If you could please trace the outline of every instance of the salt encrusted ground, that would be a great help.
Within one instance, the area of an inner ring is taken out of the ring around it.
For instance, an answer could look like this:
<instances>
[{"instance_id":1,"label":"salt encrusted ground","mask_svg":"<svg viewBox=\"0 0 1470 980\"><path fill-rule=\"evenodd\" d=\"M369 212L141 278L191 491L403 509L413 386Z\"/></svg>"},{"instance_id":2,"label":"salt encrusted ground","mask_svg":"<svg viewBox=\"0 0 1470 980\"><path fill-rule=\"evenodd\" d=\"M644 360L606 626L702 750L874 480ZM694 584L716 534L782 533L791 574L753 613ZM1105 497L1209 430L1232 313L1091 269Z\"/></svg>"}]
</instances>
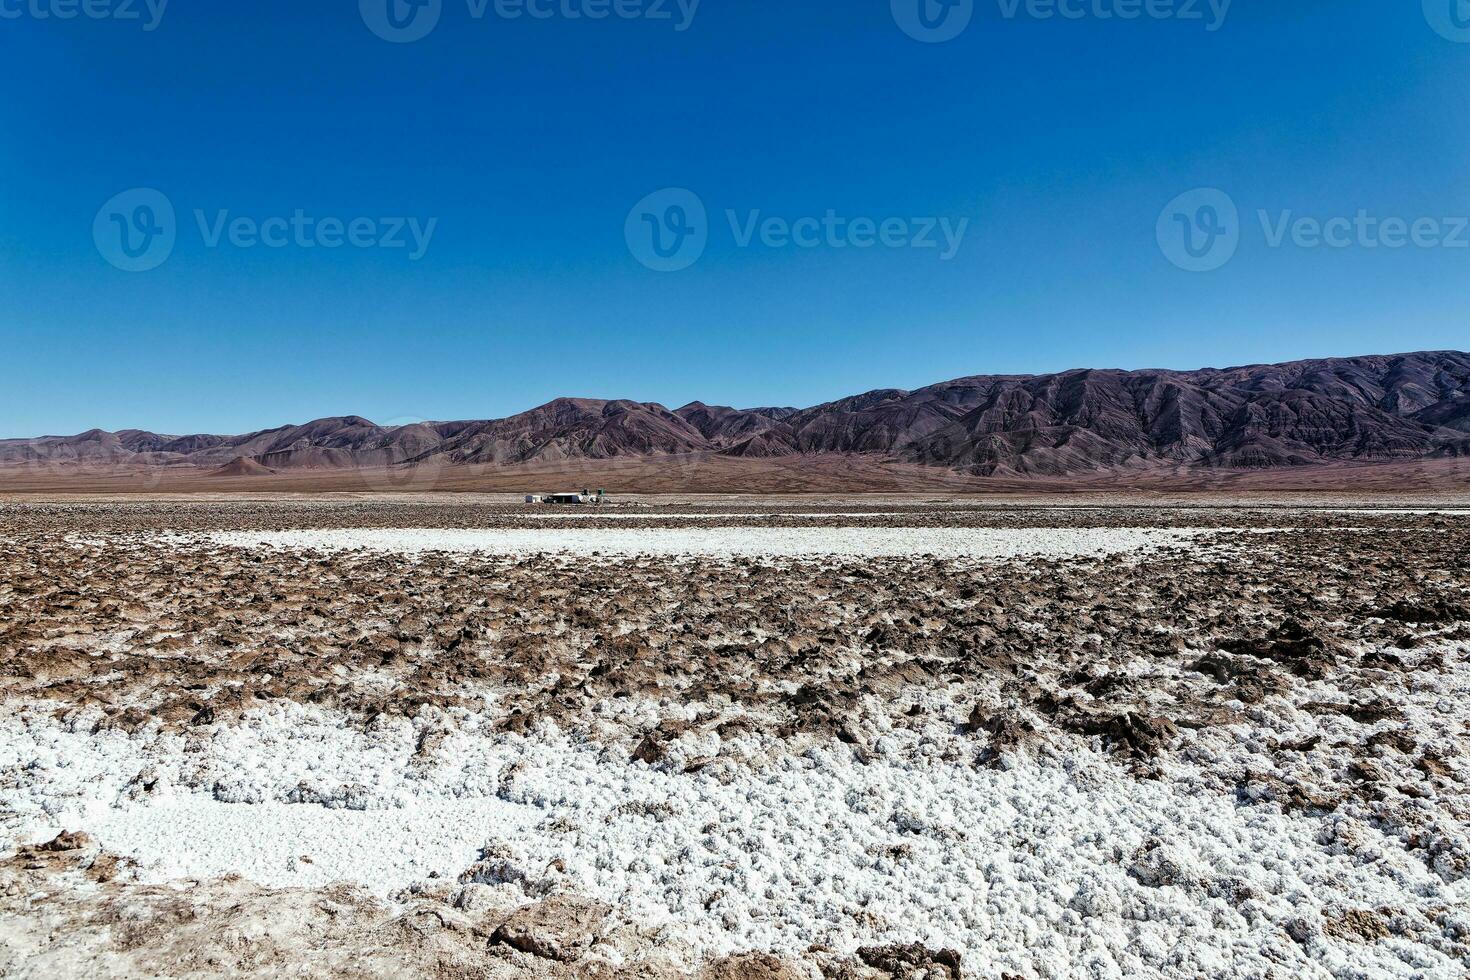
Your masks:
<instances>
[{"instance_id":1,"label":"salt encrusted ground","mask_svg":"<svg viewBox=\"0 0 1470 980\"><path fill-rule=\"evenodd\" d=\"M145 879L214 878L234 872L271 887L320 887L348 879L387 897L421 880L457 880L489 851L489 878L571 891L606 902L694 958L759 949L796 957L817 944L850 956L863 946L908 943L963 950L971 974L1253 976L1284 968L1296 975L1384 976L1455 975L1466 963L1449 944L1393 936L1370 945L1313 926L1349 911L1388 909L1425 930L1424 908L1443 909L1452 934L1470 929L1470 881L1445 881L1382 832L1362 827L1352 850L1325 846L1339 835L1341 819L1293 817L1195 789L1183 771L1158 780L1139 780L1080 746L1057 747L1003 769L976 767L951 732L884 732L862 762L843 746L813 744L798 755L762 739L738 747L763 763L731 778L657 770L547 731L487 737L485 718L456 718L427 765L413 761L426 726L406 722L351 736L343 719L294 707L209 733L199 760L177 736L72 733L51 721L4 724L0 761L25 768L19 803L51 810L31 834L47 841L63 828L88 830L109 850L139 860ZM141 771L157 783L144 800L128 786ZM718 749L706 744L681 747L690 754Z\"/></svg>"},{"instance_id":2,"label":"salt encrusted ground","mask_svg":"<svg viewBox=\"0 0 1470 980\"><path fill-rule=\"evenodd\" d=\"M0 513L0 705L0 827L13 852L0 860L0 975L666 976L1457 977L1470 973L1470 766L1470 525L1459 512L1209 512L1207 533L1200 514L1132 509L989 512L912 508L847 516L647 513L647 527L535 527L549 518L440 509L394 530L394 508L156 510L123 506Z\"/></svg>"},{"instance_id":3,"label":"salt encrusted ground","mask_svg":"<svg viewBox=\"0 0 1470 980\"><path fill-rule=\"evenodd\" d=\"M413 529L315 530L272 532L221 532L210 535L211 541L226 545L332 551L359 549L404 554L419 554L432 551L514 555L563 554L578 555L690 557L895 557L927 555L942 558L1068 557L1111 554L1178 542L1187 537L1184 531L1097 528L1025 529L838 527L808 528L736 527L732 528L523 530L517 529Z\"/></svg>"}]
</instances>

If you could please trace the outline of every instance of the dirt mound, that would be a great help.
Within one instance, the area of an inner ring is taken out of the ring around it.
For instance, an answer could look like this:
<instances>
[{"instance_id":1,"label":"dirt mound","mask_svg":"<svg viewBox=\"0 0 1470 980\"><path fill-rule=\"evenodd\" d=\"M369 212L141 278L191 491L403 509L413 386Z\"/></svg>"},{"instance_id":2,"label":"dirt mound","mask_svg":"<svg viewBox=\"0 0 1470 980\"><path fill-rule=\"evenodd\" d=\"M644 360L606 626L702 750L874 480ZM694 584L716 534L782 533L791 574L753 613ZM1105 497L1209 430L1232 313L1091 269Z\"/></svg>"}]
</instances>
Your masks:
<instances>
[{"instance_id":1,"label":"dirt mound","mask_svg":"<svg viewBox=\"0 0 1470 980\"><path fill-rule=\"evenodd\" d=\"M248 457L239 457L229 463L213 471L210 475L216 477L245 477L271 475L277 472Z\"/></svg>"}]
</instances>

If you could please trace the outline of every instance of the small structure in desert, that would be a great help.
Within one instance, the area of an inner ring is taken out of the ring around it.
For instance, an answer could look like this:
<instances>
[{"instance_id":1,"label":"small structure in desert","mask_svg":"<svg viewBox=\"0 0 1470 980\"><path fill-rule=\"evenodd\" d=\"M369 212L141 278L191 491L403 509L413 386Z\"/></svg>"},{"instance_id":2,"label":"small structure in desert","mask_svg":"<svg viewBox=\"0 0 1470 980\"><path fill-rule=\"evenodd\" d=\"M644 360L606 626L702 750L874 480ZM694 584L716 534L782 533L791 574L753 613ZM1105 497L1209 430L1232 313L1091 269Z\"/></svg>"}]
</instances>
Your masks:
<instances>
[{"instance_id":1,"label":"small structure in desert","mask_svg":"<svg viewBox=\"0 0 1470 980\"><path fill-rule=\"evenodd\" d=\"M525 500L528 505L603 505L606 501L606 492L600 489L595 492L585 490L580 493L527 494Z\"/></svg>"}]
</instances>

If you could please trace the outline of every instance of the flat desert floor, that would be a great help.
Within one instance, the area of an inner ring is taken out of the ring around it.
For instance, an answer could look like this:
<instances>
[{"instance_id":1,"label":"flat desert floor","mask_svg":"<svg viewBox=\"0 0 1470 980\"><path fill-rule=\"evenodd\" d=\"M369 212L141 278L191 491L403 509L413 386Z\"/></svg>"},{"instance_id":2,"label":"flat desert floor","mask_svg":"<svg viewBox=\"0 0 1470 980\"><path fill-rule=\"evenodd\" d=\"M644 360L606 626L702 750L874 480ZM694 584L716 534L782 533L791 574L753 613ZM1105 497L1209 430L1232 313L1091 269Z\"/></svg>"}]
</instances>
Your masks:
<instances>
[{"instance_id":1,"label":"flat desert floor","mask_svg":"<svg viewBox=\"0 0 1470 980\"><path fill-rule=\"evenodd\" d=\"M529 509L502 497L211 497L0 502L0 976L671 977L746 978L1465 977L1470 958L1470 499L1336 496L1029 500L893 497L634 499L606 509Z\"/></svg>"}]
</instances>

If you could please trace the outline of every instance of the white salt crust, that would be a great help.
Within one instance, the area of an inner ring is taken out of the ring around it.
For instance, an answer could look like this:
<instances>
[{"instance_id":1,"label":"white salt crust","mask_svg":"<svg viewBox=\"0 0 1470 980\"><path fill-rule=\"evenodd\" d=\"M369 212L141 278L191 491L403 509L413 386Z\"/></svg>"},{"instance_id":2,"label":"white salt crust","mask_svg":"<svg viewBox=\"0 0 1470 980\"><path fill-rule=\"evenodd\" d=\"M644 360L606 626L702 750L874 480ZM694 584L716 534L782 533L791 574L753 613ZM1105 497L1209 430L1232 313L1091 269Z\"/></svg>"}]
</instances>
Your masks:
<instances>
[{"instance_id":1,"label":"white salt crust","mask_svg":"<svg viewBox=\"0 0 1470 980\"><path fill-rule=\"evenodd\" d=\"M1387 509L1383 508L1371 509L1314 509L1303 512L1310 514L1386 515L1397 516L1453 516L1470 517L1470 509Z\"/></svg>"},{"instance_id":2,"label":"white salt crust","mask_svg":"<svg viewBox=\"0 0 1470 980\"><path fill-rule=\"evenodd\" d=\"M924 512L789 512L785 513L767 512L722 512L718 513L690 511L675 513L647 513L636 511L610 511L595 507L588 509L569 509L553 507L545 510L531 510L504 515L507 520L534 519L556 520L573 519L658 521L702 521L728 519L788 519L801 520L840 519L887 519L916 515Z\"/></svg>"},{"instance_id":3,"label":"white salt crust","mask_svg":"<svg viewBox=\"0 0 1470 980\"><path fill-rule=\"evenodd\" d=\"M524 736L490 732L487 718L466 712L381 721L363 735L329 712L288 702L191 735L90 733L93 720L77 714L62 724L45 704L0 721L0 807L18 813L17 838L37 841L63 829L89 831L113 851L136 857L155 880L237 873L269 886L313 886L352 880L385 895L434 874L453 882L487 846L507 858L495 878L525 879L604 900L696 957L756 949L797 955L816 942L849 952L864 944L911 941L963 950L968 974L1056 977L1168 976L1461 977L1466 963L1402 936L1360 944L1325 934L1319 926L1329 909L1443 906L1470 933L1470 879L1447 882L1405 854L1401 843L1366 827L1355 855L1323 844L1334 837L1328 821L1203 791L1186 779L1138 780L1077 740L1001 771L975 765L973 737L889 729L874 736L867 763L838 741L796 747L758 737L687 736L675 745L672 772L630 761L628 750L575 742L548 724ZM682 759L721 750L754 762L690 775L678 771ZM443 732L427 756L414 754L428 732Z\"/></svg>"},{"instance_id":4,"label":"white salt crust","mask_svg":"<svg viewBox=\"0 0 1470 980\"><path fill-rule=\"evenodd\" d=\"M268 532L214 532L205 537L217 544L245 547L266 547L338 551L358 549L394 553L457 552L505 555L537 554L741 557L911 557L927 555L950 559L1000 559L1025 556L1046 557L1100 556L1181 543L1193 536L1189 531L1150 529L981 529L959 528L795 528L733 527L729 528L569 529L392 529L304 530Z\"/></svg>"}]
</instances>

